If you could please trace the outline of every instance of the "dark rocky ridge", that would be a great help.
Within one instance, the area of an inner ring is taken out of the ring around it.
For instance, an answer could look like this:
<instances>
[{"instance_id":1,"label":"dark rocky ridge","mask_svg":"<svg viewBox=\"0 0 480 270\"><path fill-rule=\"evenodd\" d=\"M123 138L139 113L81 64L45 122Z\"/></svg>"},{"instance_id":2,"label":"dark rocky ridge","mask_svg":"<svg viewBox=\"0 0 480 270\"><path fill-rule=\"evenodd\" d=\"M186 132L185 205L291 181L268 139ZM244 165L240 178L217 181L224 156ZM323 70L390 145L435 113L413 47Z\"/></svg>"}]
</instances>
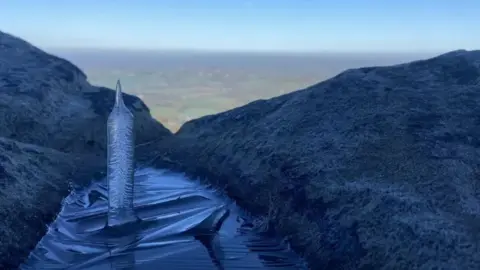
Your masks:
<instances>
[{"instance_id":1,"label":"dark rocky ridge","mask_svg":"<svg viewBox=\"0 0 480 270\"><path fill-rule=\"evenodd\" d=\"M0 228L0 269L13 269L24 259L44 234L47 227L60 208L61 199L68 194L71 185L82 185L96 173L104 170L106 157L106 120L114 102L114 91L106 88L92 86L87 82L85 74L75 66L67 61L46 53L26 42L9 34L0 32ZM140 145L167 137L172 133L152 118L146 105L137 97L124 94L125 103L136 116L135 126L136 140Z\"/></svg>"},{"instance_id":2,"label":"dark rocky ridge","mask_svg":"<svg viewBox=\"0 0 480 270\"><path fill-rule=\"evenodd\" d=\"M433 58L389 67L371 67L346 71L331 79L303 90L266 100L259 100L242 107L187 122L174 136L152 146L148 146L154 165L185 171L196 176L207 177L209 182L223 188L242 205L266 218L276 230L289 239L295 249L304 253L314 269L480 269L480 51L456 51Z\"/></svg>"}]
</instances>

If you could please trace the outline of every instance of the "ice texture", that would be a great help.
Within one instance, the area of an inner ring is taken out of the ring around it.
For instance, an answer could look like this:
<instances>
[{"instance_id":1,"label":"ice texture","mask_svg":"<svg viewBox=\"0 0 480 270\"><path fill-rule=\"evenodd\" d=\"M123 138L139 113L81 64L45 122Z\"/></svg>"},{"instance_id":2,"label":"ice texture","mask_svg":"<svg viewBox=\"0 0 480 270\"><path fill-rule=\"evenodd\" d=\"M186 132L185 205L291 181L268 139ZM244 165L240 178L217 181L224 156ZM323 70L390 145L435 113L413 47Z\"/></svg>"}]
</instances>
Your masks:
<instances>
[{"instance_id":1,"label":"ice texture","mask_svg":"<svg viewBox=\"0 0 480 270\"><path fill-rule=\"evenodd\" d=\"M107 226L114 226L126 223L136 220L133 204L134 186L134 135L133 129L134 121L134 116L125 105L123 101L120 81L117 81L115 103L111 112L108 118L107 129L107 170L108 192L108 211Z\"/></svg>"}]
</instances>

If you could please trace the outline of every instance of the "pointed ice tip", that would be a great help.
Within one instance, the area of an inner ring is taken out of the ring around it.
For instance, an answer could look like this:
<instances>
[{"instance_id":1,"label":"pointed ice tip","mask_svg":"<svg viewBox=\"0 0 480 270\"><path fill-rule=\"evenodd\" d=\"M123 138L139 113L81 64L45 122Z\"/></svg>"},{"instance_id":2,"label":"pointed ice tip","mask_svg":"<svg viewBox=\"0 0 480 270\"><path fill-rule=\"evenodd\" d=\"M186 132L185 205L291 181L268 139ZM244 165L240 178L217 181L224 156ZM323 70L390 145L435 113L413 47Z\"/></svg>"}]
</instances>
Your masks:
<instances>
[{"instance_id":1,"label":"pointed ice tip","mask_svg":"<svg viewBox=\"0 0 480 270\"><path fill-rule=\"evenodd\" d=\"M123 104L122 95L122 90L120 82L120 80L117 80L116 89L116 95L115 104L120 105L122 102Z\"/></svg>"}]
</instances>

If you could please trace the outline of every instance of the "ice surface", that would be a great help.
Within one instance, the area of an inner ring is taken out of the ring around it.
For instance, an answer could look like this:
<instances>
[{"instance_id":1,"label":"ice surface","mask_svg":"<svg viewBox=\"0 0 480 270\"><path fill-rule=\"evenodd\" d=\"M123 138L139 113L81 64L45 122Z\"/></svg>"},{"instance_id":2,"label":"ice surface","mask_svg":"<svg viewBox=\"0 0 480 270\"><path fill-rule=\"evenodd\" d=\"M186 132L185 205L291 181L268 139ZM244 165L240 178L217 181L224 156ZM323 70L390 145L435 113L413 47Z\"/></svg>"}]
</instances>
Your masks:
<instances>
[{"instance_id":1,"label":"ice surface","mask_svg":"<svg viewBox=\"0 0 480 270\"><path fill-rule=\"evenodd\" d=\"M122 269L149 270L165 269L170 270L240 270L248 269L269 270L306 270L303 260L289 249L289 245L280 238L258 230L252 217L237 206L220 191L203 186L200 181L194 181L183 174L145 166L139 170L138 165L135 174L134 206L136 214L142 221L111 227L104 227L108 209L106 179L92 181L91 185L71 193L64 201L62 209L54 222L50 225L47 233L37 245L20 269L25 270L51 269L66 270L118 270Z\"/></svg>"},{"instance_id":2,"label":"ice surface","mask_svg":"<svg viewBox=\"0 0 480 270\"><path fill-rule=\"evenodd\" d=\"M133 206L134 170L134 134L133 130L134 120L133 114L128 110L123 101L120 81L117 80L115 104L108 118L107 129L107 142L108 146L107 151L107 171L108 193L108 213L107 222L109 226L114 226L130 222L136 220Z\"/></svg>"}]
</instances>

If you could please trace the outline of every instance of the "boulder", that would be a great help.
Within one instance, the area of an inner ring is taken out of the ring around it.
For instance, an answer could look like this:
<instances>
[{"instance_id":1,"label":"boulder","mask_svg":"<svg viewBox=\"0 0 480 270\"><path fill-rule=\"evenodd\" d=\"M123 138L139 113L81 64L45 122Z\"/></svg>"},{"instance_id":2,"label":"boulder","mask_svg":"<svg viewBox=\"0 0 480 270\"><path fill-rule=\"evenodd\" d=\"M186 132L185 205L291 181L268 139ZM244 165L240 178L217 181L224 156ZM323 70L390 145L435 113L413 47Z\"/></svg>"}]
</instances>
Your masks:
<instances>
[{"instance_id":1,"label":"boulder","mask_svg":"<svg viewBox=\"0 0 480 270\"><path fill-rule=\"evenodd\" d=\"M109 88L90 86L84 73L70 62L51 55L18 38L0 31L0 269L9 269L17 267L45 233L48 225L60 209L61 201L73 186L86 184L94 174L105 170L106 152L106 124L108 115L114 103L115 92ZM146 105L139 98L124 93L124 101L135 117L136 144L143 145L171 136L171 132L152 118Z\"/></svg>"},{"instance_id":2,"label":"boulder","mask_svg":"<svg viewBox=\"0 0 480 270\"><path fill-rule=\"evenodd\" d=\"M232 110L186 122L174 136L150 147L152 164L169 167L202 177L219 188L223 188L241 205L263 218L267 226L287 238L294 249L303 253L313 269L480 269L480 51L455 51L432 58L393 66L363 68L346 71L328 80L299 91L266 100L259 100Z\"/></svg>"}]
</instances>

